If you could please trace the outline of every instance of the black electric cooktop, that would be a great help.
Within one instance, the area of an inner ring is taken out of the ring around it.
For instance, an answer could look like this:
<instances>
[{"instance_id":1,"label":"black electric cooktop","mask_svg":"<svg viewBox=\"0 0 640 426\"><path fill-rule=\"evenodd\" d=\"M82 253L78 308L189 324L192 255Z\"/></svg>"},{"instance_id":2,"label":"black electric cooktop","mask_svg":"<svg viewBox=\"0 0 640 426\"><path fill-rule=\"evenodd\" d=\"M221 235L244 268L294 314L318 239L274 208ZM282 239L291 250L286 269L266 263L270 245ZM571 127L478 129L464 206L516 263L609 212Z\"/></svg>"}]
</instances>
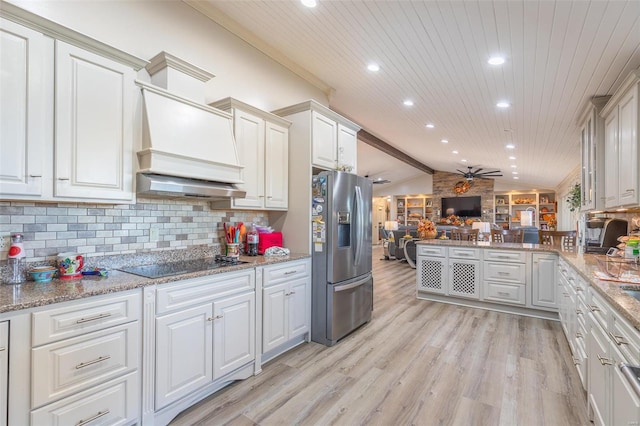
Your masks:
<instances>
[{"instance_id":1,"label":"black electric cooktop","mask_svg":"<svg viewBox=\"0 0 640 426\"><path fill-rule=\"evenodd\" d=\"M213 258L209 258L176 262L172 262L157 264L119 268L119 270L125 272L149 278L158 278L207 270L222 268L247 263L249 262L237 260L239 258L217 255Z\"/></svg>"}]
</instances>

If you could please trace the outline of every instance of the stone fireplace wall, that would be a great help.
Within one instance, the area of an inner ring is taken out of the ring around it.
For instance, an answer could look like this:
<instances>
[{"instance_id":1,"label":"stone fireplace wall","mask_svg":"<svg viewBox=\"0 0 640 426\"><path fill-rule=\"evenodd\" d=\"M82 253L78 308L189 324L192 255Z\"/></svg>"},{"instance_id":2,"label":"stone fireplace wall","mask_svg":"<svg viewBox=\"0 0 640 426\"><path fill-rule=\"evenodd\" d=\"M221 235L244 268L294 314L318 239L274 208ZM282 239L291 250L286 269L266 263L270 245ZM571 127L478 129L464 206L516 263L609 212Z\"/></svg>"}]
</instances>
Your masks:
<instances>
[{"instance_id":1,"label":"stone fireplace wall","mask_svg":"<svg viewBox=\"0 0 640 426\"><path fill-rule=\"evenodd\" d=\"M481 196L482 210L482 221L493 222L494 184L494 179L474 179L468 192L461 194L454 193L454 186L459 182L463 182L466 180L459 174L439 171L435 171L433 175L433 206L437 215L436 219L441 219L442 211L441 197L468 196Z\"/></svg>"}]
</instances>

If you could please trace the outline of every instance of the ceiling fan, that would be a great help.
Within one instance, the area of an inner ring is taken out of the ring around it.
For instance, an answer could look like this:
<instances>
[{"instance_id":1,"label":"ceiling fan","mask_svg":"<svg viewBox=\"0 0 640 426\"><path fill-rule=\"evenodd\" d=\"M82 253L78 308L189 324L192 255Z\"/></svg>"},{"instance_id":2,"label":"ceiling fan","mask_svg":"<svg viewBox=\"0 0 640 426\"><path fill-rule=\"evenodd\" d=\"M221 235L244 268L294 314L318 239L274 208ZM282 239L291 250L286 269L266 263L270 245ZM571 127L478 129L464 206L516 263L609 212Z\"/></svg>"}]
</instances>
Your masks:
<instances>
[{"instance_id":1,"label":"ceiling fan","mask_svg":"<svg viewBox=\"0 0 640 426\"><path fill-rule=\"evenodd\" d=\"M366 178L371 179L373 184L385 184L390 183L392 182L388 180L381 177L375 178L377 179L371 178L368 174L363 176Z\"/></svg>"},{"instance_id":2,"label":"ceiling fan","mask_svg":"<svg viewBox=\"0 0 640 426\"><path fill-rule=\"evenodd\" d=\"M499 177L503 176L500 170L491 170L483 171L484 169L480 167L473 171L473 167L467 167L468 171L464 171L457 169L457 171L461 173L467 181L473 181L474 178L480 178Z\"/></svg>"}]
</instances>

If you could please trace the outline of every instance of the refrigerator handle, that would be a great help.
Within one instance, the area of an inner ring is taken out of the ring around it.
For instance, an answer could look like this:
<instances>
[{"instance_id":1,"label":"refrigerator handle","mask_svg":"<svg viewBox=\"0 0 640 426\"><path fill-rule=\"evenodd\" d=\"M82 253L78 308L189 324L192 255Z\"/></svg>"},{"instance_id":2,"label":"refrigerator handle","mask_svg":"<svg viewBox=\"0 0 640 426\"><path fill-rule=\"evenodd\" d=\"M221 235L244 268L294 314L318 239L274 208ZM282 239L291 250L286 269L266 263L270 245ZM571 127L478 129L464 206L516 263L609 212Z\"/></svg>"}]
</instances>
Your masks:
<instances>
[{"instance_id":1,"label":"refrigerator handle","mask_svg":"<svg viewBox=\"0 0 640 426\"><path fill-rule=\"evenodd\" d=\"M360 229L365 223L363 216L364 215L363 202L362 192L360 186L355 186L356 198L356 222L355 226L356 236L356 247L355 254L354 265L359 265L362 255L362 248L364 241L364 233L362 229Z\"/></svg>"}]
</instances>

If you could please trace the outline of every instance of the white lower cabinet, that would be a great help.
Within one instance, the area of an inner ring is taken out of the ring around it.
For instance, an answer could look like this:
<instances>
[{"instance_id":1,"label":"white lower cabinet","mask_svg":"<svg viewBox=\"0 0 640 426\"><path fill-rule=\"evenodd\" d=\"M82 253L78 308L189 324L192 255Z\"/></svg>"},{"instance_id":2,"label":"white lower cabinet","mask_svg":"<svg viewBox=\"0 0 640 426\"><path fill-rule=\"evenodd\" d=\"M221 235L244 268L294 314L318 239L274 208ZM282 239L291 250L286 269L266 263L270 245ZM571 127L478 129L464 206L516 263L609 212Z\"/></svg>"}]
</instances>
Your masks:
<instances>
[{"instance_id":1,"label":"white lower cabinet","mask_svg":"<svg viewBox=\"0 0 640 426\"><path fill-rule=\"evenodd\" d=\"M295 338L309 333L310 327L311 297L311 274L310 259L294 262L264 267L262 272L263 276L262 338L262 355L283 346ZM263 362L270 358L268 356L262 358Z\"/></svg>"},{"instance_id":2,"label":"white lower cabinet","mask_svg":"<svg viewBox=\"0 0 640 426\"><path fill-rule=\"evenodd\" d=\"M0 426L3 426L7 424L8 406L8 376L9 344L9 321L0 322Z\"/></svg>"},{"instance_id":3,"label":"white lower cabinet","mask_svg":"<svg viewBox=\"0 0 640 426\"><path fill-rule=\"evenodd\" d=\"M418 278L417 283L418 291L474 299L480 299L480 254L479 249L467 248L452 248L421 246L418 249L416 268Z\"/></svg>"},{"instance_id":4,"label":"white lower cabinet","mask_svg":"<svg viewBox=\"0 0 640 426\"><path fill-rule=\"evenodd\" d=\"M149 369L155 373L155 412L202 389L242 367L252 363L255 359L255 271L251 270L226 273L179 281L157 286L156 295L155 341L155 369Z\"/></svg>"},{"instance_id":5,"label":"white lower cabinet","mask_svg":"<svg viewBox=\"0 0 640 426\"><path fill-rule=\"evenodd\" d=\"M127 292L62 303L49 306L44 309L34 309L30 314L33 329L31 355L31 386L20 384L21 388L30 388L31 425L94 424L123 425L138 422L140 417L140 380L139 376L141 329L141 299L139 290ZM114 315L114 306L127 306L119 315ZM38 324L54 326L34 332Z\"/></svg>"},{"instance_id":6,"label":"white lower cabinet","mask_svg":"<svg viewBox=\"0 0 640 426\"><path fill-rule=\"evenodd\" d=\"M640 423L640 396L634 390L627 379L620 370L620 363L638 364L640 341L640 334L635 330L608 305L593 289L589 289L589 306L590 310L588 324L589 329L587 346L588 372L588 399L590 415L595 425L632 425Z\"/></svg>"},{"instance_id":7,"label":"white lower cabinet","mask_svg":"<svg viewBox=\"0 0 640 426\"><path fill-rule=\"evenodd\" d=\"M213 364L212 360L213 342L212 324L209 319L213 317L213 309L212 304L206 304L159 317L156 321L156 382L155 399L156 407L160 408L213 381Z\"/></svg>"},{"instance_id":8,"label":"white lower cabinet","mask_svg":"<svg viewBox=\"0 0 640 426\"><path fill-rule=\"evenodd\" d=\"M541 308L548 308L556 311L558 307L557 292L557 281L556 274L557 270L558 256L554 254L532 253L532 283L531 287L532 293L532 305Z\"/></svg>"},{"instance_id":9,"label":"white lower cabinet","mask_svg":"<svg viewBox=\"0 0 640 426\"><path fill-rule=\"evenodd\" d=\"M527 273L526 254L522 252L490 249L483 252L483 299L488 301L497 303L523 306L526 305L526 279Z\"/></svg>"}]
</instances>

